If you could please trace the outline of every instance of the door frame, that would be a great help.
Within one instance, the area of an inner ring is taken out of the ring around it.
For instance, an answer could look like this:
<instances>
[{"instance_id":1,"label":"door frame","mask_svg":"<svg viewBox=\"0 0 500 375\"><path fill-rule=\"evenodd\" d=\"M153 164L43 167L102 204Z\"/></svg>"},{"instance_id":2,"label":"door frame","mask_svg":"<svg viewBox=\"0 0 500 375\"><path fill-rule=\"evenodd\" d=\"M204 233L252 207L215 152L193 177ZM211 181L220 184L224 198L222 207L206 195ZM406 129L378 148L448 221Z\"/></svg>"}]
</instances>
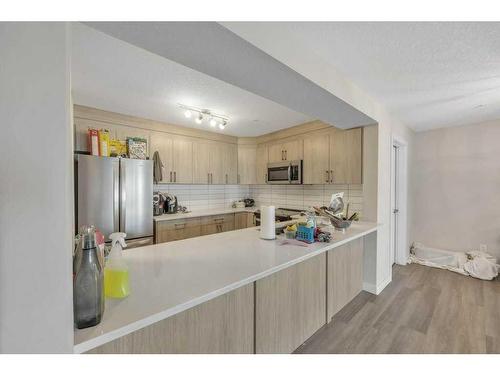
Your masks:
<instances>
[{"instance_id":1,"label":"door frame","mask_svg":"<svg viewBox=\"0 0 500 375\"><path fill-rule=\"evenodd\" d=\"M408 180L408 143L403 139L396 135L392 135L391 148L391 177L390 184L391 188L390 211L391 216L390 223L390 252L391 266L394 259L396 264L405 265L408 263L409 255L409 248L407 242L407 234L408 206L407 202ZM397 194L398 198L399 213L398 218L398 241L394 244L395 230L395 218L393 212L393 208L394 194ZM394 146L398 146L398 159L397 172L394 161L395 153ZM394 192L394 178L396 171L398 178L398 190Z\"/></svg>"}]
</instances>

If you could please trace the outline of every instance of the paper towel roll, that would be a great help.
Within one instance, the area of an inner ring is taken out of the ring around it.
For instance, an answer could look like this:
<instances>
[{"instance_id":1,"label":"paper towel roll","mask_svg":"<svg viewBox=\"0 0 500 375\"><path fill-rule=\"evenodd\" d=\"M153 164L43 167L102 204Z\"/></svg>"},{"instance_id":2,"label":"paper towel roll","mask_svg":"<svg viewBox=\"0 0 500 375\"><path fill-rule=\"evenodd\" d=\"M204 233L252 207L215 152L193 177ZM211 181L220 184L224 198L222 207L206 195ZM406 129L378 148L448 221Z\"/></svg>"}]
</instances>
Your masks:
<instances>
[{"instance_id":1,"label":"paper towel roll","mask_svg":"<svg viewBox=\"0 0 500 375\"><path fill-rule=\"evenodd\" d=\"M276 238L275 225L275 206L260 206L260 238L263 239L267 239L271 240Z\"/></svg>"}]
</instances>

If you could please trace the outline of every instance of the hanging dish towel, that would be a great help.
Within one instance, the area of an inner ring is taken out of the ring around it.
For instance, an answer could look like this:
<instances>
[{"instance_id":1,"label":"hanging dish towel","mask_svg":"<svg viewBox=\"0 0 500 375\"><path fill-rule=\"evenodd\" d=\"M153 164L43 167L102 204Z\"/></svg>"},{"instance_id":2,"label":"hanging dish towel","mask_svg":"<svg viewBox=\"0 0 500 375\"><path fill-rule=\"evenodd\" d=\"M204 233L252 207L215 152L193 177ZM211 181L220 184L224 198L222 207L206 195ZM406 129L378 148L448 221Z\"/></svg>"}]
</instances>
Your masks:
<instances>
[{"instance_id":1,"label":"hanging dish towel","mask_svg":"<svg viewBox=\"0 0 500 375\"><path fill-rule=\"evenodd\" d=\"M154 162L153 169L153 177L154 183L158 183L158 182L162 181L162 173L163 165L159 154L158 151L155 151L153 157L153 164Z\"/></svg>"}]
</instances>

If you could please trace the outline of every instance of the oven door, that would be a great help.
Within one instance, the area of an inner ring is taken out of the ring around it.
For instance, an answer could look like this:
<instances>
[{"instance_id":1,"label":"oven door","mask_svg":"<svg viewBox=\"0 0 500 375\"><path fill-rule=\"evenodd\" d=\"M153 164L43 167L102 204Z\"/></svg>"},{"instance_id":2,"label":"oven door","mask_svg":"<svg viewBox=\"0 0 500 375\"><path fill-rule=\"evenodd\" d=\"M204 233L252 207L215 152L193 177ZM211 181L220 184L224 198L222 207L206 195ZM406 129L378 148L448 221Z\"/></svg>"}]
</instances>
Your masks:
<instances>
[{"instance_id":1,"label":"oven door","mask_svg":"<svg viewBox=\"0 0 500 375\"><path fill-rule=\"evenodd\" d=\"M302 160L298 160L298 161L271 163L268 164L267 172L267 184L302 184Z\"/></svg>"}]
</instances>

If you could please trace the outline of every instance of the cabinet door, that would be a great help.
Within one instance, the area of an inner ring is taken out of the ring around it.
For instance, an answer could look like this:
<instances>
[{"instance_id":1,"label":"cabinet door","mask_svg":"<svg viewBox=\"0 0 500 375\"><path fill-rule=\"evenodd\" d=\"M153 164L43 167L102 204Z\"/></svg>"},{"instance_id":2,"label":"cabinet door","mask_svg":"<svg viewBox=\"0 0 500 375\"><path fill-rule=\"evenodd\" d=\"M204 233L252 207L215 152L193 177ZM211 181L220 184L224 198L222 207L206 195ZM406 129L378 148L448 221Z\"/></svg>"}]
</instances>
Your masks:
<instances>
[{"instance_id":1,"label":"cabinet door","mask_svg":"<svg viewBox=\"0 0 500 375\"><path fill-rule=\"evenodd\" d=\"M197 142L193 144L193 183L207 184L210 182L209 178L210 168L210 151L211 147L209 143L205 142Z\"/></svg>"},{"instance_id":2,"label":"cabinet door","mask_svg":"<svg viewBox=\"0 0 500 375\"><path fill-rule=\"evenodd\" d=\"M173 182L172 177L173 166L172 165L172 140L171 136L165 133L159 132L152 132L151 135L150 147L151 159L153 156L154 152L158 151L161 161L163 165L162 174L162 178L161 182Z\"/></svg>"},{"instance_id":3,"label":"cabinet door","mask_svg":"<svg viewBox=\"0 0 500 375\"><path fill-rule=\"evenodd\" d=\"M213 184L224 184L225 182L224 160L225 156L225 151L226 149L225 144L218 142L212 142L209 147L210 150L209 155L209 161L210 183Z\"/></svg>"},{"instance_id":4,"label":"cabinet door","mask_svg":"<svg viewBox=\"0 0 500 375\"><path fill-rule=\"evenodd\" d=\"M332 183L340 184L344 183L349 184L358 184L362 183L362 128L358 128L347 130L337 130L331 133L330 140L330 168L331 174L330 179Z\"/></svg>"},{"instance_id":5,"label":"cabinet door","mask_svg":"<svg viewBox=\"0 0 500 375\"><path fill-rule=\"evenodd\" d=\"M191 139L182 137L177 137L173 139L172 153L173 175L173 182L178 183L186 183L188 184L193 183L193 142Z\"/></svg>"},{"instance_id":6,"label":"cabinet door","mask_svg":"<svg viewBox=\"0 0 500 375\"><path fill-rule=\"evenodd\" d=\"M267 184L267 175L268 153L268 145L260 145L257 147L256 166L256 174L255 183L260 184Z\"/></svg>"},{"instance_id":7,"label":"cabinet door","mask_svg":"<svg viewBox=\"0 0 500 375\"><path fill-rule=\"evenodd\" d=\"M304 184L322 184L329 183L329 149L330 147L328 134L322 133L315 135L309 136L304 139L304 145L303 172Z\"/></svg>"},{"instance_id":8,"label":"cabinet door","mask_svg":"<svg viewBox=\"0 0 500 375\"><path fill-rule=\"evenodd\" d=\"M239 184L252 184L256 183L257 163L257 145L239 145L238 148L238 180L237 178Z\"/></svg>"},{"instance_id":9,"label":"cabinet door","mask_svg":"<svg viewBox=\"0 0 500 375\"><path fill-rule=\"evenodd\" d=\"M238 148L236 144L227 144L223 149L224 153L223 156L224 184L237 184L238 182L237 173L238 175Z\"/></svg>"},{"instance_id":10,"label":"cabinet door","mask_svg":"<svg viewBox=\"0 0 500 375\"><path fill-rule=\"evenodd\" d=\"M239 212L235 214L234 229L237 230L247 228L248 224L248 219L247 212Z\"/></svg>"},{"instance_id":11,"label":"cabinet door","mask_svg":"<svg viewBox=\"0 0 500 375\"><path fill-rule=\"evenodd\" d=\"M362 290L363 278L363 250L364 238L359 238L332 250L328 251L327 262L327 318L329 320L346 305Z\"/></svg>"},{"instance_id":12,"label":"cabinet door","mask_svg":"<svg viewBox=\"0 0 500 375\"><path fill-rule=\"evenodd\" d=\"M276 143L278 144L273 144L269 145L268 150L268 157L269 163L280 162L285 160L285 154L284 150L283 145L282 143Z\"/></svg>"},{"instance_id":13,"label":"cabinet door","mask_svg":"<svg viewBox=\"0 0 500 375\"><path fill-rule=\"evenodd\" d=\"M285 142L282 146L282 147L284 151L284 160L288 161L299 160L303 158L303 154L302 145L303 145L302 140L293 140L291 141Z\"/></svg>"}]
</instances>

